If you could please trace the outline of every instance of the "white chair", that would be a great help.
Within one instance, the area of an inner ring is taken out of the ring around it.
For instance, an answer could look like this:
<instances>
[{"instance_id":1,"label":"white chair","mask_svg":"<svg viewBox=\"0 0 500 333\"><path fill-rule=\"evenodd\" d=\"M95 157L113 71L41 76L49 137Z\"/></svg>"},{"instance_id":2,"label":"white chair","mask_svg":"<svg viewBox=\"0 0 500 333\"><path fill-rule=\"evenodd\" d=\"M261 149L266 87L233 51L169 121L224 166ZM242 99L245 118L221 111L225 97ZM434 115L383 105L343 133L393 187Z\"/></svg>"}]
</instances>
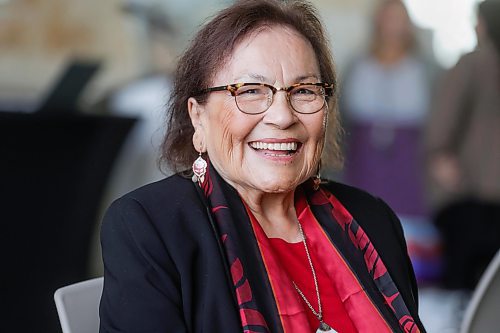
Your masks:
<instances>
[{"instance_id":1,"label":"white chair","mask_svg":"<svg viewBox=\"0 0 500 333\"><path fill-rule=\"evenodd\" d=\"M59 318L63 333L95 333L99 331L99 304L103 288L103 277L100 277L73 284L57 289L54 294L54 298Z\"/></svg>"},{"instance_id":2,"label":"white chair","mask_svg":"<svg viewBox=\"0 0 500 333\"><path fill-rule=\"evenodd\" d=\"M466 309L462 323L460 333L487 333L500 332L500 249L494 257L483 274L473 294L470 302Z\"/></svg>"}]
</instances>

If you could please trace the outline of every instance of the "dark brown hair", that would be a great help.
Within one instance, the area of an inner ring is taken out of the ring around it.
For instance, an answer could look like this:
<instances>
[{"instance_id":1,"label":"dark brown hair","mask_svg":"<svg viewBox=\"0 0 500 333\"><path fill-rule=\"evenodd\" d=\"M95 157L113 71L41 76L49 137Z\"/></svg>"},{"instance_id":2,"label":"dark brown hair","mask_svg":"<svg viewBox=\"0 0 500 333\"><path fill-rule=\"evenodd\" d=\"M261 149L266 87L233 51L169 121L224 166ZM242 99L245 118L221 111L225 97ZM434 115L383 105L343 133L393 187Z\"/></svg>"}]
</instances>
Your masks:
<instances>
[{"instance_id":1,"label":"dark brown hair","mask_svg":"<svg viewBox=\"0 0 500 333\"><path fill-rule=\"evenodd\" d=\"M405 4L402 0L382 0L378 5L375 12L374 17L372 36L371 48L372 54L377 55L380 50L382 46L380 32L381 34L381 29L380 25L381 15L390 7L394 5L400 6L408 24L408 33L406 36L406 40L404 40L404 51L410 53L415 51L417 45L416 40L416 33L414 24L412 22Z\"/></svg>"},{"instance_id":2,"label":"dark brown hair","mask_svg":"<svg viewBox=\"0 0 500 333\"><path fill-rule=\"evenodd\" d=\"M194 96L200 105L206 102L207 95L198 95L199 91L209 86L214 76L229 59L237 43L258 29L264 26L284 25L293 28L310 42L316 55L319 66L321 78L325 82L336 84L336 74L325 32L314 7L306 1L250 0L241 0L223 10L202 27L180 59L175 75L173 91L168 106L166 134L162 144L160 162L165 162L171 170L178 172L188 169L196 158L197 154L192 144L194 129L191 123L187 107L189 98ZM324 156L323 166L340 166L341 158L339 139L341 131L337 107L337 93L329 99L329 123L330 133L326 140L325 150L329 156Z\"/></svg>"},{"instance_id":3,"label":"dark brown hair","mask_svg":"<svg viewBox=\"0 0 500 333\"><path fill-rule=\"evenodd\" d=\"M486 26L487 33L488 37L492 42L498 53L500 53L500 1L487 0L480 3L478 7L478 13L483 19Z\"/></svg>"}]
</instances>

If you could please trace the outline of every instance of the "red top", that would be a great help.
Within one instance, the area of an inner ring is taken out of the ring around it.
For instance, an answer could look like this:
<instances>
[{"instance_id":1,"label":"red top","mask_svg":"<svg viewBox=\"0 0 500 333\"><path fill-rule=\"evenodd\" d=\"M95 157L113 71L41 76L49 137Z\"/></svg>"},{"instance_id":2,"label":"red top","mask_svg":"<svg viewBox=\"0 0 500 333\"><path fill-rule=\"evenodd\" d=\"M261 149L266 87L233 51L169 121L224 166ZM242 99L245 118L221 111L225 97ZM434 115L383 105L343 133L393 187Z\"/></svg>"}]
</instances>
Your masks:
<instances>
[{"instance_id":1,"label":"red top","mask_svg":"<svg viewBox=\"0 0 500 333\"><path fill-rule=\"evenodd\" d=\"M298 221L301 223L318 280L323 312L324 322L339 332L375 332L379 333L392 331L371 300L351 269L316 219L302 191L298 190L295 194L295 207ZM316 311L318 310L317 298L312 274L303 243L290 244L283 240L268 238L256 218L247 207L247 211L255 234L276 302L277 310L285 333L300 332L316 332L319 322L293 286L293 280L303 292ZM335 208L334 213L340 221L348 220L349 216L341 214L349 214L340 203L335 200L332 204ZM331 196L327 200L336 199Z\"/></svg>"},{"instance_id":2,"label":"red top","mask_svg":"<svg viewBox=\"0 0 500 333\"><path fill-rule=\"evenodd\" d=\"M290 243L278 238L269 238L272 247L290 277L296 284L304 294L317 313L318 311L318 305L316 292L312 272L308 261L303 242L297 243ZM345 309L343 304L333 283L330 278L322 268L315 253L308 248L314 267L318 281L324 321L338 332L346 333L351 332L357 332L350 318ZM307 310L307 316L311 327L318 327L320 323L304 301L304 306Z\"/></svg>"}]
</instances>

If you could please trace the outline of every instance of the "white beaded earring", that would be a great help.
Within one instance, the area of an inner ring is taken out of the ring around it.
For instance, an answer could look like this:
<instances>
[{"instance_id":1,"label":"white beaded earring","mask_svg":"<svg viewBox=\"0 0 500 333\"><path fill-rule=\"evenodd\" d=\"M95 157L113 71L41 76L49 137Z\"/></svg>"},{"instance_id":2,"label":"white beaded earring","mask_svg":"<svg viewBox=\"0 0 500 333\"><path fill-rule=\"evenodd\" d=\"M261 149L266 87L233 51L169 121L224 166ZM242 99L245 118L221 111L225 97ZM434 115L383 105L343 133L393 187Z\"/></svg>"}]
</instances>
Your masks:
<instances>
[{"instance_id":1,"label":"white beaded earring","mask_svg":"<svg viewBox=\"0 0 500 333\"><path fill-rule=\"evenodd\" d=\"M201 150L200 150L198 158L194 161L192 167L193 173L192 180L193 182L197 182L201 185L204 181L204 177L206 173L207 166L207 162L202 158L202 154Z\"/></svg>"}]
</instances>

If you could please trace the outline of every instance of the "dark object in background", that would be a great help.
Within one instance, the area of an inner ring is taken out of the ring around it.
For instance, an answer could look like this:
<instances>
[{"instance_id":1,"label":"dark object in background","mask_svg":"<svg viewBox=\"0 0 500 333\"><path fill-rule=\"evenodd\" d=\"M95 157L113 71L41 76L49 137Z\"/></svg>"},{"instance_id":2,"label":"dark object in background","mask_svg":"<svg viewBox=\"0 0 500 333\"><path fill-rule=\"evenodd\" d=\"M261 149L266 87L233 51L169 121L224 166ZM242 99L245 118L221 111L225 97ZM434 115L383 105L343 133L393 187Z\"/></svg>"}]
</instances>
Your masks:
<instances>
[{"instance_id":1,"label":"dark object in background","mask_svg":"<svg viewBox=\"0 0 500 333\"><path fill-rule=\"evenodd\" d=\"M72 110L66 112L29 114L0 112L0 219L1 223L0 242L0 263L2 267L0 282L0 305L1 331L5 333L36 332L61 332L53 300L53 292L59 287L88 278L89 246L96 221L103 191L113 163L125 138L136 120L131 118L82 115Z\"/></svg>"},{"instance_id":2,"label":"dark object in background","mask_svg":"<svg viewBox=\"0 0 500 333\"><path fill-rule=\"evenodd\" d=\"M443 250L444 260L443 283L444 287L451 289L463 289L474 290L482 274L500 247L500 204L493 202L486 202L470 198L451 203L436 214L435 221L436 225L440 231L443 239Z\"/></svg>"},{"instance_id":3,"label":"dark object in background","mask_svg":"<svg viewBox=\"0 0 500 333\"><path fill-rule=\"evenodd\" d=\"M75 60L69 63L50 90L48 94L35 112L51 113L72 112L76 112L78 108L77 104L80 96L96 73L100 66L100 62L80 61Z\"/></svg>"}]
</instances>

